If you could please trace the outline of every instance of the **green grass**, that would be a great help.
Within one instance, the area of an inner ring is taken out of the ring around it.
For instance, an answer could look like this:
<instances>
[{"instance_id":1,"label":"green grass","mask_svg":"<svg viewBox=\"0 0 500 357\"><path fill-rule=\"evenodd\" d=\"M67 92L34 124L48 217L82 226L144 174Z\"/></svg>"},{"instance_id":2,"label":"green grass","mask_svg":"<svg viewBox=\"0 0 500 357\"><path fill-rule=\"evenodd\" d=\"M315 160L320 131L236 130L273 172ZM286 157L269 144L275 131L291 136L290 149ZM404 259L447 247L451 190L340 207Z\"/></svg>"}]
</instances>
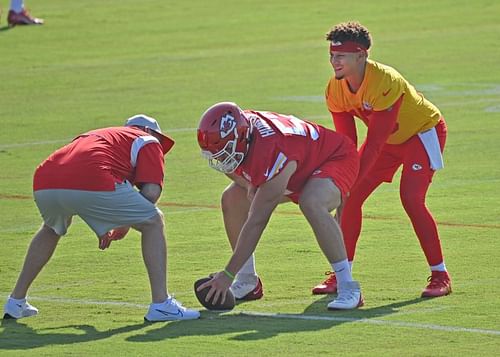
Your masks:
<instances>
[{"instance_id":1,"label":"green grass","mask_svg":"<svg viewBox=\"0 0 500 357\"><path fill-rule=\"evenodd\" d=\"M177 143L167 160L166 188L160 203L167 216L169 288L186 306L200 308L191 288L195 279L222 268L230 255L219 210L214 208L228 180L208 168L199 155L194 130L204 109L215 101L234 100L243 107L289 113L332 126L322 96L331 72L324 34L336 22L357 19L369 27L375 40L371 57L395 67L442 109L449 127L444 170L436 175L427 201L437 220L448 267L454 280L454 294L430 301L418 298L428 272L422 252L399 201L397 182L380 187L366 203L364 225L353 273L363 286L367 306L358 311L335 313L326 311L327 298L310 295L310 289L328 268L309 227L294 205L280 207L266 230L257 251L257 267L265 285L265 299L238 305L232 314L202 313L202 320L145 325L141 321L150 298L148 283L140 252L139 236L134 233L102 253L92 232L78 219L34 284L29 294L41 312L36 318L2 323L0 330L0 354L59 355L305 355L341 353L352 355L497 355L500 341L500 243L500 190L500 90L499 3L492 1L360 1L348 3L337 1L192 1L179 4L173 1L28 1L33 13L46 19L46 26L5 29L7 0L0 1L5 13L0 20L0 192L2 259L0 263L0 293L5 298L14 284L31 237L41 223L31 196L32 171L48 154L79 133L97 127L121 125L126 118L140 111L156 117ZM307 320L248 315L241 312L328 317L334 320Z\"/></svg>"}]
</instances>

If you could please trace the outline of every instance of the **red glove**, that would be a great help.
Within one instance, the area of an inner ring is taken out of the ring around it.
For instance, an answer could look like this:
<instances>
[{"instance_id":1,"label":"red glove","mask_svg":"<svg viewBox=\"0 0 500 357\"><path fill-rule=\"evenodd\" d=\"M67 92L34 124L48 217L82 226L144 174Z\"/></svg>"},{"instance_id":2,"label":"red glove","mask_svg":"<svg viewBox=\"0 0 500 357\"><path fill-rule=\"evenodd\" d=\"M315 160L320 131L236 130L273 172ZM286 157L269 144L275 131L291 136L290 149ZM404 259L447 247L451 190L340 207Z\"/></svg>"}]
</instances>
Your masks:
<instances>
[{"instance_id":1,"label":"red glove","mask_svg":"<svg viewBox=\"0 0 500 357\"><path fill-rule=\"evenodd\" d=\"M120 240L124 238L127 234L130 229L130 227L118 227L108 232L99 238L99 249L104 250L108 248L113 240Z\"/></svg>"}]
</instances>

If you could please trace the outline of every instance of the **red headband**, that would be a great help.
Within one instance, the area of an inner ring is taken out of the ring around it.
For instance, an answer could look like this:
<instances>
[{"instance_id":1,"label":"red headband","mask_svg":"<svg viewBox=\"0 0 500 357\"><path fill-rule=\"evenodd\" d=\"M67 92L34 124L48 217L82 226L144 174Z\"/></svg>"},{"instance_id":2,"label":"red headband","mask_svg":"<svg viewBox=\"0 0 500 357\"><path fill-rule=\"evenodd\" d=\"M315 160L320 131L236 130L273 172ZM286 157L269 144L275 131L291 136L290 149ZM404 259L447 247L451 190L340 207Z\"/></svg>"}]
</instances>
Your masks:
<instances>
[{"instance_id":1,"label":"red headband","mask_svg":"<svg viewBox=\"0 0 500 357\"><path fill-rule=\"evenodd\" d=\"M339 52L352 52L367 51L367 48L366 48L362 45L353 41L347 41L343 42L337 41L331 41L330 44L330 52L338 51Z\"/></svg>"}]
</instances>

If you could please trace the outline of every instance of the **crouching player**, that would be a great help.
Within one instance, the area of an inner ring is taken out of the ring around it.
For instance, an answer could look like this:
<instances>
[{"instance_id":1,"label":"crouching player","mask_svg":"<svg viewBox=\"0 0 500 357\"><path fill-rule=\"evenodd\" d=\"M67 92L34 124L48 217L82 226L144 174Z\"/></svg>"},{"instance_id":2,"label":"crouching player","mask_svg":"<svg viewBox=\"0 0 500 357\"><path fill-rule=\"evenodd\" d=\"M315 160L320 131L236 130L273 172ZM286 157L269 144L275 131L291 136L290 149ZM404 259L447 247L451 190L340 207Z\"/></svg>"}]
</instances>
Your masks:
<instances>
[{"instance_id":1,"label":"crouching player","mask_svg":"<svg viewBox=\"0 0 500 357\"><path fill-rule=\"evenodd\" d=\"M279 203L292 201L298 205L311 226L321 249L335 272L338 280L338 296L327 305L329 309L354 309L364 304L359 283L353 280L347 258L340 227L330 212L340 206L357 177L359 166L359 160L355 145L346 137L319 125L302 120L293 116L261 111L241 110L235 103L223 102L212 106L202 116L198 130L198 140L203 156L209 161L209 166L229 176L233 181L225 190L222 196L222 211L226 231L234 253L225 268L206 283L200 286L198 291L210 286L206 299L215 302L224 301L229 288L237 299L249 300L261 298L263 293L262 283L256 274L253 253L273 211Z\"/></svg>"}]
</instances>

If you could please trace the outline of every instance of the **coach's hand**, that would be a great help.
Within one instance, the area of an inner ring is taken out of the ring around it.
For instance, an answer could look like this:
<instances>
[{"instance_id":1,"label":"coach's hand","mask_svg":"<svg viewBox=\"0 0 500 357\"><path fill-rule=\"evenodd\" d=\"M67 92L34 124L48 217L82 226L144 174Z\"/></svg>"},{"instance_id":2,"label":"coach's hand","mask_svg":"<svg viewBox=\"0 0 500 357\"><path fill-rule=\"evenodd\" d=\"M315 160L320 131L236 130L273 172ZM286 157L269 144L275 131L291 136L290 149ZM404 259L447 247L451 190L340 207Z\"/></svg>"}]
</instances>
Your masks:
<instances>
[{"instance_id":1,"label":"coach's hand","mask_svg":"<svg viewBox=\"0 0 500 357\"><path fill-rule=\"evenodd\" d=\"M104 250L108 248L113 240L120 240L124 238L126 236L130 229L130 227L118 227L114 229L99 237L99 248L100 250Z\"/></svg>"},{"instance_id":2,"label":"coach's hand","mask_svg":"<svg viewBox=\"0 0 500 357\"><path fill-rule=\"evenodd\" d=\"M115 228L109 232L109 239L114 240L120 240L124 238L126 236L130 229L130 227L119 227Z\"/></svg>"}]
</instances>

